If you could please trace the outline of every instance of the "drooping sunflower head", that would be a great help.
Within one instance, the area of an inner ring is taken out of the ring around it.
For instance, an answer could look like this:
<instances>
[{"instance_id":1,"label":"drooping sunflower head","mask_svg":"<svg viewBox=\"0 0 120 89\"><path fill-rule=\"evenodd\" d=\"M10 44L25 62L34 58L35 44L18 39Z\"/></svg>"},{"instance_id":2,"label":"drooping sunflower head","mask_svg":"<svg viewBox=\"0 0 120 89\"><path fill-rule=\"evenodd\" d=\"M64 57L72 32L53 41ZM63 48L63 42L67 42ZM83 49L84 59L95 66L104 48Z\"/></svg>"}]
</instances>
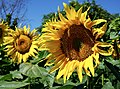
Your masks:
<instances>
[{"instance_id":1,"label":"drooping sunflower head","mask_svg":"<svg viewBox=\"0 0 120 89\"><path fill-rule=\"evenodd\" d=\"M102 37L104 34L106 30L107 25L107 21L103 19L99 19L92 21L91 20L87 13L90 8L89 8L84 12L82 12L82 6L77 12L73 7L69 7L67 4L63 3L65 12L66 12L66 16L64 17L60 12L59 15L60 20L56 21L47 22L47 24L45 24L45 27L42 31L44 32L42 36L41 37L41 45L42 43L40 50L47 50L52 53L50 55L47 59L48 59L46 65L49 64L54 58L54 65L50 71L51 72L55 71L55 70L59 69L58 74L56 78L59 79L62 75L64 79L64 83L69 78L74 70L76 70L78 74L79 79L82 83L82 73L83 69L86 73L86 74L90 76L92 74L94 77L94 69L99 63L99 54L107 56L112 54L113 48L113 46L107 43L105 43L97 41L97 39ZM100 25L98 24L103 23L103 24L101 27L97 28L93 27L96 25ZM102 49L106 47L109 49L105 50L104 50Z\"/></svg>"},{"instance_id":2,"label":"drooping sunflower head","mask_svg":"<svg viewBox=\"0 0 120 89\"><path fill-rule=\"evenodd\" d=\"M9 31L8 26L6 23L0 22L0 44L3 43L3 38L7 33Z\"/></svg>"},{"instance_id":3,"label":"drooping sunflower head","mask_svg":"<svg viewBox=\"0 0 120 89\"><path fill-rule=\"evenodd\" d=\"M115 39L117 40L112 40L114 47L113 55L112 55L114 59L120 59L120 43L119 39Z\"/></svg>"},{"instance_id":4,"label":"drooping sunflower head","mask_svg":"<svg viewBox=\"0 0 120 89\"><path fill-rule=\"evenodd\" d=\"M29 56L34 56L34 58L36 53L37 55L38 51L38 41L39 35L37 34L35 29L30 32L30 28L28 27L27 29L26 26L23 27L25 28L16 28L16 30L9 35L5 37L4 38L4 45L6 45L5 50L6 48L5 52L6 50L7 54L8 55L12 58L13 62L17 62L18 64L22 62L23 59L23 62L26 62Z\"/></svg>"}]
</instances>

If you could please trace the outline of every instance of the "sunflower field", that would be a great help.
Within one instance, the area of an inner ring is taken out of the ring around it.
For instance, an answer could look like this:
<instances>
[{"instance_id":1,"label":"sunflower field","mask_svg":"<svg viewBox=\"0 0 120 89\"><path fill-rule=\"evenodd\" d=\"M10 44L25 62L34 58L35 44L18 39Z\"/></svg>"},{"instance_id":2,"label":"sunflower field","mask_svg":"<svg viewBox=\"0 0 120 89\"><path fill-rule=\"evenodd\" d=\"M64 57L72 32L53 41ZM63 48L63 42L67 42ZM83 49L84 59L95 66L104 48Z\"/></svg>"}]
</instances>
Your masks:
<instances>
[{"instance_id":1,"label":"sunflower field","mask_svg":"<svg viewBox=\"0 0 120 89\"><path fill-rule=\"evenodd\" d=\"M0 78L0 89L120 89L120 18L119 14L111 14L102 8L101 6L97 5L95 1L89 2L80 3L73 0L67 4L63 2L64 9L61 10L59 6L57 12L44 15L41 26L33 30L29 26L18 27L16 18L12 23L9 13L6 17L6 19L0 19Z\"/></svg>"}]
</instances>

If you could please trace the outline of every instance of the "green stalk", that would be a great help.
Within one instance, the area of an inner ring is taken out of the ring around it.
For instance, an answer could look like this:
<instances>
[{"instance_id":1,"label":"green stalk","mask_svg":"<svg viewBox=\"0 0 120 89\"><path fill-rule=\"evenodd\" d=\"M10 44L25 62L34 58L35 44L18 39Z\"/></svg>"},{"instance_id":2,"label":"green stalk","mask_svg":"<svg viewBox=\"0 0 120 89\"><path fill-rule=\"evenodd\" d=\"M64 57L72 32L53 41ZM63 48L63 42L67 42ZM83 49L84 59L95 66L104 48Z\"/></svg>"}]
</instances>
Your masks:
<instances>
[{"instance_id":1,"label":"green stalk","mask_svg":"<svg viewBox=\"0 0 120 89\"><path fill-rule=\"evenodd\" d=\"M28 89L30 89L30 85L28 85Z\"/></svg>"},{"instance_id":2,"label":"green stalk","mask_svg":"<svg viewBox=\"0 0 120 89\"><path fill-rule=\"evenodd\" d=\"M104 84L104 74L102 74L102 87Z\"/></svg>"}]
</instances>

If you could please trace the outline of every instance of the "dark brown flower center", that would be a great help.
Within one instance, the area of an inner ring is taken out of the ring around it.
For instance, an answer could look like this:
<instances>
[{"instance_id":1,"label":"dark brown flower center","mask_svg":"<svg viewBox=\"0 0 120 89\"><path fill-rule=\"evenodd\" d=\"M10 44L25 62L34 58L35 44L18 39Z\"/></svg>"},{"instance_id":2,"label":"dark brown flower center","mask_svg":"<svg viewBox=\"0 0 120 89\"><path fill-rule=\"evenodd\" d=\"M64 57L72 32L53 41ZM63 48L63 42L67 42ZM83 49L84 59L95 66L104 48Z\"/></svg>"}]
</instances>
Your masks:
<instances>
[{"instance_id":1,"label":"dark brown flower center","mask_svg":"<svg viewBox=\"0 0 120 89\"><path fill-rule=\"evenodd\" d=\"M20 37L16 40L15 45L16 48L18 52L21 52L19 53L24 54L28 52L31 46L31 41L29 37L25 35L20 35Z\"/></svg>"},{"instance_id":2,"label":"dark brown flower center","mask_svg":"<svg viewBox=\"0 0 120 89\"><path fill-rule=\"evenodd\" d=\"M0 38L1 38L3 33L2 28L0 28Z\"/></svg>"},{"instance_id":3,"label":"dark brown flower center","mask_svg":"<svg viewBox=\"0 0 120 89\"><path fill-rule=\"evenodd\" d=\"M66 29L65 30L63 36L62 34L61 43L61 48L63 52L66 56L67 57L71 60L75 59L76 60L82 61L86 59L88 57L93 53L92 48L93 47L95 42L95 38L92 34L90 30L86 29L83 25L77 25L73 24L73 25Z\"/></svg>"}]
</instances>

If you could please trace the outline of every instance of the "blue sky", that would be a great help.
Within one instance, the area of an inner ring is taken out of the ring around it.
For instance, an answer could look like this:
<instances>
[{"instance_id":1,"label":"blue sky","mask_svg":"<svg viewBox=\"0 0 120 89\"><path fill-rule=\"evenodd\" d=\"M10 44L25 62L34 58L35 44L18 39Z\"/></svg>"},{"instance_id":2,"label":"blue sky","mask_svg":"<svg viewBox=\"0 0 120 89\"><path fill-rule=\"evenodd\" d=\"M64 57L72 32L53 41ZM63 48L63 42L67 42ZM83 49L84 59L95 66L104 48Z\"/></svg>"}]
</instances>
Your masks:
<instances>
[{"instance_id":1,"label":"blue sky","mask_svg":"<svg viewBox=\"0 0 120 89\"><path fill-rule=\"evenodd\" d=\"M26 14L26 18L29 20L28 24L30 25L31 29L31 30L35 28L40 26L42 21L42 17L46 14L49 14L51 12L56 12L59 5L61 10L62 8L63 10L63 2L68 3L69 3L70 0L30 0L30 1L27 6L28 10ZM103 7L103 8L112 14L116 13L120 13L120 1L118 0L96 0L96 3ZM79 3L83 3L85 1L83 0L78 0ZM88 0L90 1L92 0Z\"/></svg>"}]
</instances>

